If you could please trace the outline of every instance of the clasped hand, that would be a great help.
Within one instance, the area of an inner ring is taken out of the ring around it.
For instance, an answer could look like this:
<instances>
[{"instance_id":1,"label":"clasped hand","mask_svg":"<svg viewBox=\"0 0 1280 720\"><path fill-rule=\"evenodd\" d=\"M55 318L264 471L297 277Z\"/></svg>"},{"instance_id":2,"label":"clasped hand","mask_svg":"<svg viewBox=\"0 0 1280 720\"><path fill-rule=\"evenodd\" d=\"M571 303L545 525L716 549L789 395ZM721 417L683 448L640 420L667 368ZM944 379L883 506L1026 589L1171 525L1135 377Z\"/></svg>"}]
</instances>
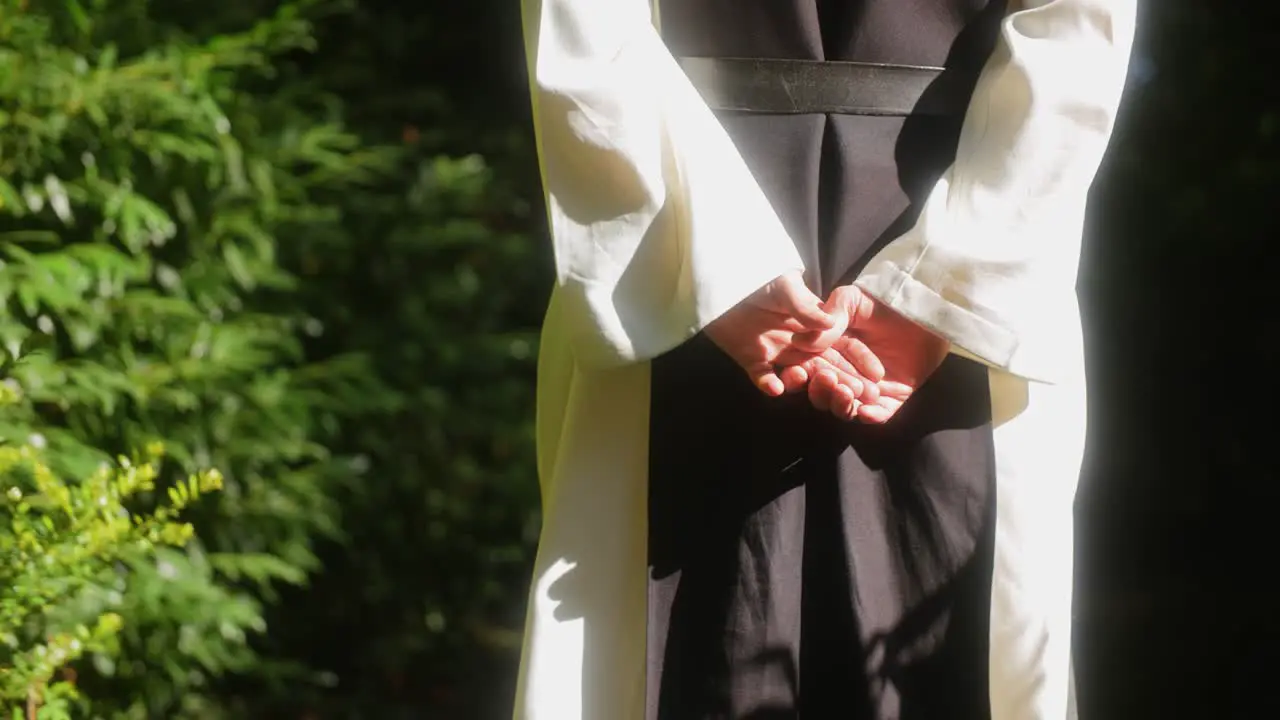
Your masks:
<instances>
[{"instance_id":1,"label":"clasped hand","mask_svg":"<svg viewBox=\"0 0 1280 720\"><path fill-rule=\"evenodd\" d=\"M892 418L916 389L938 368L950 348L947 342L851 285L836 288L825 302L806 287L798 273L778 277L707 326L705 332L714 343L746 371L753 383L769 397L805 391L814 406L839 418L880 424Z\"/></svg>"}]
</instances>

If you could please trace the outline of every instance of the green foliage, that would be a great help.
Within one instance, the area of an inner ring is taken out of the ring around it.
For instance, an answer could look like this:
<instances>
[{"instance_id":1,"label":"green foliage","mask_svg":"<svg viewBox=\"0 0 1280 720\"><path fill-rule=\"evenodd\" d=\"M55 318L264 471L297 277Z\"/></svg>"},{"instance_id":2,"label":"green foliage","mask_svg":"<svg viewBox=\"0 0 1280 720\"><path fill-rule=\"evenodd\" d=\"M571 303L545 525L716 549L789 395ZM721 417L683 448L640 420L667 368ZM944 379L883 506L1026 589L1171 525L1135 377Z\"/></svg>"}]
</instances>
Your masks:
<instances>
[{"instance_id":1,"label":"green foliage","mask_svg":"<svg viewBox=\"0 0 1280 720\"><path fill-rule=\"evenodd\" d=\"M303 3L284 3L274 14L231 31L202 35L141 1L2 1L0 13L0 340L6 371L23 393L0 429L5 438L42 437L53 472L84 478L106 459L159 439L173 462L156 481L162 489L206 466L225 472L225 491L195 515L202 535L185 550L160 553L157 562L137 565L116 611L125 619L119 657L95 655L86 683L131 718L213 713L199 692L218 674L257 668L249 637L263 628L262 605L280 584L299 584L317 565L313 542L337 533L337 509L329 489L351 471L329 455L318 419L327 410L378 403L358 361L337 353L321 364L306 361L301 340L325 329L289 298L297 283L276 258L282 241L339 220L329 200L387 163L327 119L324 108L269 89L274 62L311 44Z\"/></svg>"},{"instance_id":2,"label":"green foliage","mask_svg":"<svg viewBox=\"0 0 1280 720\"><path fill-rule=\"evenodd\" d=\"M76 686L97 718L261 717L325 708L325 715L390 718L433 706L474 717L449 695L465 679L486 686L514 660L536 514L532 432L533 367L547 264L527 230L538 215L521 117L501 110L522 98L475 90L488 109L483 123L450 84L422 83L422 65L438 66L464 39L448 29L485 13L480 4L437 14L366 0L336 16L337 3L242 0L224 5L141 0L0 0L0 362L22 395L0 422L0 436L15 441L38 438L53 474L91 478L101 464L155 440L164 442L169 460L137 502L139 511L204 467L221 468L225 490L190 511L198 537L119 565L124 576L90 578L83 597L109 598L123 625L111 644L83 645ZM61 702L53 687L45 694L47 713Z\"/></svg>"},{"instance_id":3,"label":"green foliage","mask_svg":"<svg viewBox=\"0 0 1280 720\"><path fill-rule=\"evenodd\" d=\"M69 717L69 703L79 697L69 674L55 681L55 674L88 652L109 658L116 651L123 620L116 610L129 586L129 567L154 561L163 547L181 548L192 538L193 526L177 520L178 514L201 496L222 486L222 477L216 472L201 473L168 488L168 502L149 513L133 514L127 505L156 489L161 447L153 443L142 463L120 458L117 467L104 465L82 482L68 483L57 476L43 460L41 451L31 444L0 445L0 603L0 703L17 718L52 720ZM3 399L13 402L18 393L6 386Z\"/></svg>"}]
</instances>

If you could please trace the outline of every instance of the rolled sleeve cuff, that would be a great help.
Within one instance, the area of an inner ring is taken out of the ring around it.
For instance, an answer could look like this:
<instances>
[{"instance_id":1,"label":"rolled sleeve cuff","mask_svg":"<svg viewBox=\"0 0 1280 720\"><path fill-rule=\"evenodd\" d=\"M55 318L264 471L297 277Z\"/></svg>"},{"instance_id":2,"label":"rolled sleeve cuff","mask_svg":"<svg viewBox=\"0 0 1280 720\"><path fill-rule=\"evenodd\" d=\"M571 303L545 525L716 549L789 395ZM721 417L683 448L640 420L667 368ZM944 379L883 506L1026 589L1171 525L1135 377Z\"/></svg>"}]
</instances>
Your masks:
<instances>
[{"instance_id":1,"label":"rolled sleeve cuff","mask_svg":"<svg viewBox=\"0 0 1280 720\"><path fill-rule=\"evenodd\" d=\"M958 353L1031 381L1052 384L1056 383L1057 375L1051 363L1034 360L1017 332L992 321L947 298L894 263L882 262L869 269L855 281L855 285L900 314L952 343Z\"/></svg>"}]
</instances>

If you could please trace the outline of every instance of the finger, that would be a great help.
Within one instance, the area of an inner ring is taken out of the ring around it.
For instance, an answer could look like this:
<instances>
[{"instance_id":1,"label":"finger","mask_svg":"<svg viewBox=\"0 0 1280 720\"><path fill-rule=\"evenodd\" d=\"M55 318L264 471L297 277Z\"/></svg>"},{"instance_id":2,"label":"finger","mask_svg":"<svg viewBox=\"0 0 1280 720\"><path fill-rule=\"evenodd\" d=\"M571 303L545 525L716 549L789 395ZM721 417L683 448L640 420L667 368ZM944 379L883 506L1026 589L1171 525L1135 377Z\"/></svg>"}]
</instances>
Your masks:
<instances>
[{"instance_id":1,"label":"finger","mask_svg":"<svg viewBox=\"0 0 1280 720\"><path fill-rule=\"evenodd\" d=\"M915 389L911 386L899 382L891 381L880 381L878 384L879 393L881 397L887 397L895 399L900 402L904 402L913 394Z\"/></svg>"},{"instance_id":2,"label":"finger","mask_svg":"<svg viewBox=\"0 0 1280 720\"><path fill-rule=\"evenodd\" d=\"M783 384L786 393L794 393L804 388L808 382L809 376L807 369L803 366L799 365L794 365L785 368L779 372L779 376Z\"/></svg>"},{"instance_id":3,"label":"finger","mask_svg":"<svg viewBox=\"0 0 1280 720\"><path fill-rule=\"evenodd\" d=\"M798 346L814 352L821 352L838 341L849 331L869 319L874 309L874 302L856 286L846 285L835 289L821 307L836 319L829 330L798 333L794 340ZM873 374L882 376L882 372Z\"/></svg>"},{"instance_id":4,"label":"finger","mask_svg":"<svg viewBox=\"0 0 1280 720\"><path fill-rule=\"evenodd\" d=\"M836 418L847 421L853 420L856 416L857 410L861 404L849 388L836 380L833 374L829 371L824 371L818 375L818 379L810 385L810 401L817 409L830 411Z\"/></svg>"},{"instance_id":5,"label":"finger","mask_svg":"<svg viewBox=\"0 0 1280 720\"><path fill-rule=\"evenodd\" d=\"M859 413L860 417L870 422L883 423L896 416L905 403L907 396L882 395L878 403L873 406L867 407Z\"/></svg>"},{"instance_id":6,"label":"finger","mask_svg":"<svg viewBox=\"0 0 1280 720\"><path fill-rule=\"evenodd\" d=\"M858 410L858 418L868 423L882 425L893 418L902 407L901 402L883 396L876 406L864 404Z\"/></svg>"},{"instance_id":7,"label":"finger","mask_svg":"<svg viewBox=\"0 0 1280 720\"><path fill-rule=\"evenodd\" d=\"M776 373L772 365L767 363L761 363L746 369L752 381L761 392L770 397L777 397L785 393L786 388L783 382Z\"/></svg>"},{"instance_id":8,"label":"finger","mask_svg":"<svg viewBox=\"0 0 1280 720\"><path fill-rule=\"evenodd\" d=\"M820 353L826 350L842 338L847 330L847 317L836 313L834 323L828 330L809 330L796 332L792 339L793 344L802 349L812 353Z\"/></svg>"},{"instance_id":9,"label":"finger","mask_svg":"<svg viewBox=\"0 0 1280 720\"><path fill-rule=\"evenodd\" d=\"M817 359L816 367L825 367L833 370L842 384L848 386L860 402L876 403L880 396L880 391L877 383L870 381L864 377L838 352L834 350L829 350Z\"/></svg>"},{"instance_id":10,"label":"finger","mask_svg":"<svg viewBox=\"0 0 1280 720\"><path fill-rule=\"evenodd\" d=\"M844 288L837 288L821 307L835 320L828 329L797 333L793 341L798 346L813 352L820 352L830 347L846 333L850 326L850 291Z\"/></svg>"},{"instance_id":11,"label":"finger","mask_svg":"<svg viewBox=\"0 0 1280 720\"><path fill-rule=\"evenodd\" d=\"M854 371L848 363L841 360L833 362L825 355L813 358L804 365L812 376L823 370L834 373L839 384L848 388L857 399L863 400L869 385L875 385L868 382ZM828 352L839 358L838 353ZM877 398L879 390L873 390Z\"/></svg>"},{"instance_id":12,"label":"finger","mask_svg":"<svg viewBox=\"0 0 1280 720\"><path fill-rule=\"evenodd\" d=\"M809 400L816 409L824 411L830 410L834 389L839 385L835 373L828 370L819 372L809 384Z\"/></svg>"},{"instance_id":13,"label":"finger","mask_svg":"<svg viewBox=\"0 0 1280 720\"><path fill-rule=\"evenodd\" d=\"M875 309L875 301L856 285L845 285L837 288L832 292L824 306L827 312L834 314L842 314L845 318L848 329L855 329L871 318Z\"/></svg>"},{"instance_id":14,"label":"finger","mask_svg":"<svg viewBox=\"0 0 1280 720\"><path fill-rule=\"evenodd\" d=\"M877 304L874 298L855 286L848 286L857 291L857 296L847 300L850 315L849 328L858 328L871 319L876 310Z\"/></svg>"},{"instance_id":15,"label":"finger","mask_svg":"<svg viewBox=\"0 0 1280 720\"><path fill-rule=\"evenodd\" d=\"M822 331L831 328L835 323L833 316L824 309L821 299L807 288L798 274L780 276L771 286L771 295L776 307L798 321L808 330Z\"/></svg>"},{"instance_id":16,"label":"finger","mask_svg":"<svg viewBox=\"0 0 1280 720\"><path fill-rule=\"evenodd\" d=\"M785 314L775 310L778 316L776 320L780 329L786 332L794 334L797 333L808 334L813 332L805 324L791 316Z\"/></svg>"},{"instance_id":17,"label":"finger","mask_svg":"<svg viewBox=\"0 0 1280 720\"><path fill-rule=\"evenodd\" d=\"M879 357L861 340L855 337L845 336L834 343L832 348L850 363L857 372L873 382L879 382L884 378L885 368Z\"/></svg>"},{"instance_id":18,"label":"finger","mask_svg":"<svg viewBox=\"0 0 1280 720\"><path fill-rule=\"evenodd\" d=\"M858 287L854 285L844 285L834 289L823 306L824 310L831 314L843 317L846 326L851 329L869 317L874 306L869 297Z\"/></svg>"},{"instance_id":19,"label":"finger","mask_svg":"<svg viewBox=\"0 0 1280 720\"><path fill-rule=\"evenodd\" d=\"M806 388L822 367L813 363L814 358L811 354L788 348L772 360L775 368L782 368L777 371L784 385L786 393L795 393Z\"/></svg>"},{"instance_id":20,"label":"finger","mask_svg":"<svg viewBox=\"0 0 1280 720\"><path fill-rule=\"evenodd\" d=\"M846 387L837 385L834 389L831 404L831 412L839 419L848 421L855 419L859 404L851 391Z\"/></svg>"},{"instance_id":21,"label":"finger","mask_svg":"<svg viewBox=\"0 0 1280 720\"><path fill-rule=\"evenodd\" d=\"M870 424L883 424L889 421L893 417L896 412L896 408L888 407L882 404L871 405L869 404L863 404L857 411L859 419Z\"/></svg>"}]
</instances>

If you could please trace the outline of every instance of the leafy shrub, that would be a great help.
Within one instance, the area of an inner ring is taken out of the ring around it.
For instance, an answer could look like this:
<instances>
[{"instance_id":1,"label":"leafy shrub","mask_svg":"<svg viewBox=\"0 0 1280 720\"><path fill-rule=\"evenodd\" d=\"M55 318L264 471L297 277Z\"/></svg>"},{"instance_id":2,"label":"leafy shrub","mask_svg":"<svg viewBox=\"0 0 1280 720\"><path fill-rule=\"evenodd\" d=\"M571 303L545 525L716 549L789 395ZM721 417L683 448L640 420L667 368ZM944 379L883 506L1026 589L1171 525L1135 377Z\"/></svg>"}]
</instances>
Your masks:
<instances>
[{"instance_id":1,"label":"leafy shrub","mask_svg":"<svg viewBox=\"0 0 1280 720\"><path fill-rule=\"evenodd\" d=\"M491 683L514 659L536 513L531 423L536 327L544 305L545 247L529 237L539 210L521 116L504 113L504 93L471 89L490 110L457 106L461 77L424 83L421 67L439 67L486 11L481 4L429 10L365 0L340 17L322 15L337 4L258 0L200 5L151 0L0 0L0 343L4 371L23 387L21 402L0 423L4 438L44 437L48 465L65 477L89 477L101 463L153 439L164 441L170 460L154 481L161 490L210 465L225 472L225 491L192 510L199 537L129 565L128 585L101 588L120 593L118 651L89 649L76 680L98 717L266 717L324 706L326 716L417 717L424 705L475 718L475 700L505 704ZM314 54L311 21L318 18L327 43ZM344 114L359 121L359 137L341 126ZM251 682L217 683L230 674Z\"/></svg>"},{"instance_id":2,"label":"leafy shrub","mask_svg":"<svg viewBox=\"0 0 1280 720\"><path fill-rule=\"evenodd\" d=\"M45 463L38 438L33 443L0 445L0 706L16 718L51 720L70 717L70 702L79 698L70 672L54 676L89 651L107 659L114 655L123 620L116 610L129 586L129 567L154 561L162 547L181 548L192 538L192 525L177 521L178 514L199 497L221 487L222 478L216 471L196 475L168 489L168 502L147 514L130 513L128 505L154 490L162 447L153 443L140 463L122 457L114 468L105 464L81 482L66 483ZM12 403L18 394L12 385L0 389L0 401Z\"/></svg>"},{"instance_id":3,"label":"leafy shrub","mask_svg":"<svg viewBox=\"0 0 1280 720\"><path fill-rule=\"evenodd\" d=\"M0 429L4 438L42 437L50 472L67 477L91 477L100 463L158 439L171 458L154 482L163 490L205 467L221 468L226 489L193 516L202 531L185 549L157 552L151 563L137 563L115 611L123 618L120 656L95 655L80 681L101 698L95 710L133 717L211 716L217 709L201 692L227 671L261 670L249 640L263 628L262 607L280 584L299 584L318 566L312 544L339 528L331 488L353 470L326 451L320 419L328 409L377 403L358 360L337 353L324 363L308 363L299 340L325 331L291 299L297 282L277 261L279 245L339 219L331 201L385 161L330 121L324 105L272 88L272 65L311 45L305 3L283 3L275 13L232 30L161 16L158 5L140 0L0 0L0 343L5 371L23 390Z\"/></svg>"}]
</instances>

